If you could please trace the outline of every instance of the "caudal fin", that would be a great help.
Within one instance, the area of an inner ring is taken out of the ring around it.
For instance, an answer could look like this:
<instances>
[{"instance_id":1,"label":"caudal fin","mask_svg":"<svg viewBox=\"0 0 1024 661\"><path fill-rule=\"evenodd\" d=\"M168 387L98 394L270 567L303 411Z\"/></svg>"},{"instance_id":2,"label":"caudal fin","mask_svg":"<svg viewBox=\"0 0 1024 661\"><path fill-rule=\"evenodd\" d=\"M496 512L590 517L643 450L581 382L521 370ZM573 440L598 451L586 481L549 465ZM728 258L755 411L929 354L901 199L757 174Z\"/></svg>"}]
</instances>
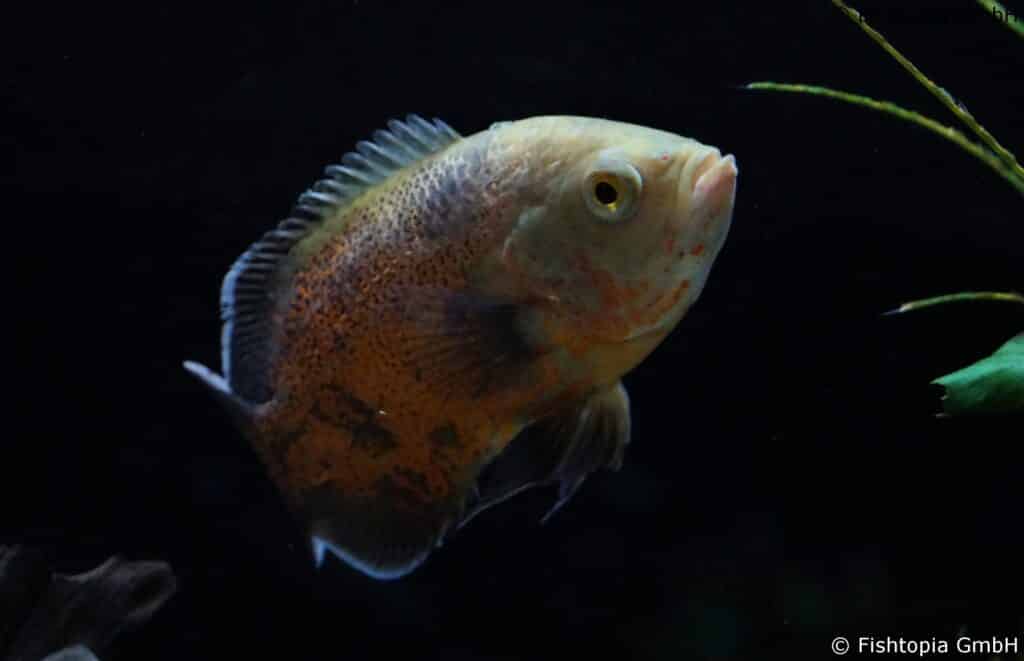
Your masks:
<instances>
[{"instance_id":1,"label":"caudal fin","mask_svg":"<svg viewBox=\"0 0 1024 661\"><path fill-rule=\"evenodd\" d=\"M193 361L184 361L183 365L185 369L203 383L215 398L227 411L236 424L243 427L251 422L254 411L253 405L233 393L229 385L225 379L205 366Z\"/></svg>"}]
</instances>

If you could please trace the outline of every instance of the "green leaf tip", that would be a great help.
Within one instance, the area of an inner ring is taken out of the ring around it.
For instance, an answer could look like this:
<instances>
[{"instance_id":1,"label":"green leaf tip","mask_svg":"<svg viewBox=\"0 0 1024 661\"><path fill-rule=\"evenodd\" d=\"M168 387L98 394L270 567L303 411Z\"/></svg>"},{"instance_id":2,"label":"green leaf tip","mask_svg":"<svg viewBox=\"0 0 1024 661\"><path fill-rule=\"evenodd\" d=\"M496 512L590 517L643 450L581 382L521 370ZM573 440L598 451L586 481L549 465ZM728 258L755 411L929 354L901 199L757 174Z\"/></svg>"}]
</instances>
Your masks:
<instances>
[{"instance_id":1,"label":"green leaf tip","mask_svg":"<svg viewBox=\"0 0 1024 661\"><path fill-rule=\"evenodd\" d=\"M1015 32L1024 39L1024 19L1019 14L1015 15L1012 11L1008 11L1003 5L994 0L977 0L980 5L994 18Z\"/></svg>"},{"instance_id":2,"label":"green leaf tip","mask_svg":"<svg viewBox=\"0 0 1024 661\"><path fill-rule=\"evenodd\" d=\"M946 392L942 399L943 411L948 415L1016 413L1024 412L1024 331L1014 337L989 356L961 369L936 379L930 383L944 387Z\"/></svg>"},{"instance_id":3,"label":"green leaf tip","mask_svg":"<svg viewBox=\"0 0 1024 661\"><path fill-rule=\"evenodd\" d=\"M879 32L872 27L861 13L839 0L832 0L834 4L864 32L892 57L913 77L951 112L973 131L989 149L994 160L999 162L1002 170L1007 172L1002 175L1011 177L1019 190L1024 188L1024 168L1017 161L1015 155L998 142L975 118L962 104L958 103L950 93L927 77L922 71L900 52Z\"/></svg>"},{"instance_id":4,"label":"green leaf tip","mask_svg":"<svg viewBox=\"0 0 1024 661\"><path fill-rule=\"evenodd\" d=\"M762 90L805 94L836 99L847 103L864 107L896 117L924 128L954 143L990 167L1024 196L1024 177L1018 176L1015 171L996 155L981 145L970 140L966 135L952 127L944 125L931 118L888 101L875 99L864 95L812 84L789 83L780 83L769 81L757 81L746 84L746 89L758 91Z\"/></svg>"},{"instance_id":5,"label":"green leaf tip","mask_svg":"<svg viewBox=\"0 0 1024 661\"><path fill-rule=\"evenodd\" d=\"M1016 292L961 292L953 294L943 295L904 303L897 308L883 313L885 315L892 315L947 303L967 301L986 301L1009 302L1020 304L1024 304L1024 296Z\"/></svg>"}]
</instances>

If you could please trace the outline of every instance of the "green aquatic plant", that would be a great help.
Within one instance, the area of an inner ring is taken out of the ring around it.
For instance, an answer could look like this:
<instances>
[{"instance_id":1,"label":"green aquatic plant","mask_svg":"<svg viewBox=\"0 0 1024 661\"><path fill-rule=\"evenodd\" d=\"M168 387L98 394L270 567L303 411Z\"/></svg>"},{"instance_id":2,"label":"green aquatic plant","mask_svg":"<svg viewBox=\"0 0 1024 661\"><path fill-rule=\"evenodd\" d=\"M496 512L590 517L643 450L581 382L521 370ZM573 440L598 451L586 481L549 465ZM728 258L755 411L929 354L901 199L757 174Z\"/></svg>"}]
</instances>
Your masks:
<instances>
[{"instance_id":1,"label":"green aquatic plant","mask_svg":"<svg viewBox=\"0 0 1024 661\"><path fill-rule=\"evenodd\" d=\"M1020 333L1007 342L990 356L961 369L932 381L946 388L947 393L942 400L947 414L975 413L1001 413L1019 410L1024 399L1024 333Z\"/></svg>"},{"instance_id":2,"label":"green aquatic plant","mask_svg":"<svg viewBox=\"0 0 1024 661\"><path fill-rule=\"evenodd\" d=\"M1024 39L1024 20L1019 15L1014 16L1012 12L1007 11L1003 5L994 0L976 0L992 15L1012 29L1020 36Z\"/></svg>"},{"instance_id":3,"label":"green aquatic plant","mask_svg":"<svg viewBox=\"0 0 1024 661\"><path fill-rule=\"evenodd\" d=\"M873 99L867 96L816 85L783 83L763 81L746 84L746 89L803 93L836 99L888 114L920 126L949 140L983 162L1024 196L1024 170L1012 152L999 143L975 118L972 114L947 91L932 81L881 34L869 25L863 15L840 0L832 0L835 5L877 43L977 136L980 142L974 141L962 132L915 111L907 109L889 101ZM1024 332L1010 340L991 355L970 365L931 381L947 390L942 400L945 414L1024 412ZM885 314L901 313L941 304L960 301L996 301L1024 305L1024 296L1016 292L962 292L908 302ZM978 0L979 5L1024 38L1024 29L1001 4L992 0Z\"/></svg>"}]
</instances>

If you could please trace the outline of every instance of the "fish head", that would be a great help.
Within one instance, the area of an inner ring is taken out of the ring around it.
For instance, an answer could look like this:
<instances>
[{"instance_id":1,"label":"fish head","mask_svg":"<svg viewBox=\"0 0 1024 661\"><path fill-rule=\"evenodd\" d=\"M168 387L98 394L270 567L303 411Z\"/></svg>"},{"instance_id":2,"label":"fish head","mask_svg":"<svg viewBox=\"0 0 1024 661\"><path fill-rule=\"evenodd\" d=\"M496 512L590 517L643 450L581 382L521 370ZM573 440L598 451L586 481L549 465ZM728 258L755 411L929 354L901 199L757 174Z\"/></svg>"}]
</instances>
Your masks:
<instances>
[{"instance_id":1,"label":"fish head","mask_svg":"<svg viewBox=\"0 0 1024 661\"><path fill-rule=\"evenodd\" d=\"M641 126L592 118L544 118L533 126L507 124L505 140L521 145L527 189L538 192L524 208L505 245L505 261L530 291L548 302L547 323L575 336L603 344L627 344L646 337L659 341L671 330L700 295L711 268L723 247L732 219L738 170L733 156L691 138Z\"/></svg>"}]
</instances>

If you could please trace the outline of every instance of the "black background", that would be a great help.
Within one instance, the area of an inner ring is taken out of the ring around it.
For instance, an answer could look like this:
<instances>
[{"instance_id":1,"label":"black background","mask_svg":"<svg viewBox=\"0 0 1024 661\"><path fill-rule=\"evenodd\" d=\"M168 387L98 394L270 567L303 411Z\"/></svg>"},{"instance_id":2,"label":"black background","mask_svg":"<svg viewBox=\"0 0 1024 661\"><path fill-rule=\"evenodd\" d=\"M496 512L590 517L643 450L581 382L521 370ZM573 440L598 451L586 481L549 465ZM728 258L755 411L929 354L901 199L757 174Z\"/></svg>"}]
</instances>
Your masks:
<instances>
[{"instance_id":1,"label":"black background","mask_svg":"<svg viewBox=\"0 0 1024 661\"><path fill-rule=\"evenodd\" d=\"M39 6L10 21L5 140L13 169L3 176L10 339L0 541L44 547L60 571L85 570L112 554L170 561L180 580L180 592L144 629L123 635L106 659L353 658L535 659L597 654L640 659L827 658L833 635L949 639L963 626L974 635L1009 635L1024 626L1021 416L937 420L941 391L928 381L991 353L1024 326L1019 306L969 303L889 318L880 314L906 300L963 290L1022 289L1024 233L1021 196L985 166L940 137L893 118L825 99L737 89L753 80L819 83L904 103L951 124L957 120L830 3L523 4L402 5L362 1L231 5ZM296 196L358 140L409 112L440 117L466 135L497 121L542 114L598 115L682 133L737 155L740 177L733 228L701 299L671 338L625 380L633 401L634 439L621 472L595 474L550 525L536 524L554 494L527 492L477 519L415 573L398 582L375 582L334 561L314 572L306 546L255 458L214 402L181 368L183 358L219 366L218 290L222 276L240 251L287 213ZM1011 148L1024 149L1023 42L968 0L960 3L861 6L869 20Z\"/></svg>"}]
</instances>

